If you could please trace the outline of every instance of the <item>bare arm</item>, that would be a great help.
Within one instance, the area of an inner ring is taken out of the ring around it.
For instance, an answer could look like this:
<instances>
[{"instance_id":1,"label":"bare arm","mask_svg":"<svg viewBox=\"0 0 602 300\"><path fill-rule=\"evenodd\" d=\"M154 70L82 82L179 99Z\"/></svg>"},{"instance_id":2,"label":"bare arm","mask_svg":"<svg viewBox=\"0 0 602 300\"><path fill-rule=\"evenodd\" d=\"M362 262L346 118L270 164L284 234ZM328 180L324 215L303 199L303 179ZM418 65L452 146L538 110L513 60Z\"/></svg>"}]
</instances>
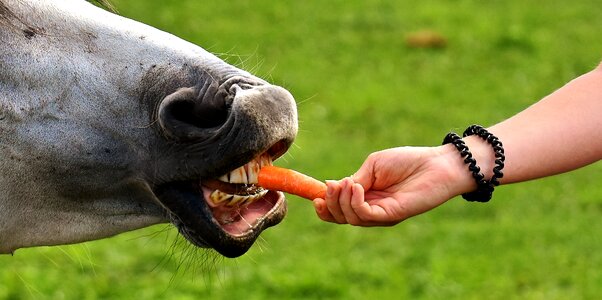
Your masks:
<instances>
[{"instance_id":1,"label":"bare arm","mask_svg":"<svg viewBox=\"0 0 602 300\"><path fill-rule=\"evenodd\" d=\"M474 180L454 146L448 145L433 147L405 147L388 149L371 154L352 178L328 182L327 199L315 199L314 203L318 216L325 221L363 226L380 226L393 225L405 219L429 210L460 194L472 191L477 187ZM602 65L596 69L575 79L540 101L512 117L488 129L502 141L505 149L506 159L502 184L524 181L570 171L602 159ZM494 162L494 154L490 146L478 137L472 136L464 140L487 178L491 178Z\"/></svg>"},{"instance_id":2,"label":"bare arm","mask_svg":"<svg viewBox=\"0 0 602 300\"><path fill-rule=\"evenodd\" d=\"M505 177L501 180L502 184L525 181L570 171L602 159L602 66L573 80L540 101L514 116L489 128L489 131L500 138L504 145L506 156ZM483 170L490 176L493 163L493 153L488 145L484 143L476 136L465 139Z\"/></svg>"}]
</instances>

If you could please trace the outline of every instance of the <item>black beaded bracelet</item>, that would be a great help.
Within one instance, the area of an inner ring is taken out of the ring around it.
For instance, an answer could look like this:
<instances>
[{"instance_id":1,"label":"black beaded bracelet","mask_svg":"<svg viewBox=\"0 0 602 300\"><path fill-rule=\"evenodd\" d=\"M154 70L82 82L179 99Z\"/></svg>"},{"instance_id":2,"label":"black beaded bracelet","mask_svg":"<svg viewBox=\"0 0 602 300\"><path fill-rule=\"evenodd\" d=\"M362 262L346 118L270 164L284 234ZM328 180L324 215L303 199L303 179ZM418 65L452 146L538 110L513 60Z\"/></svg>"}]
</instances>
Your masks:
<instances>
[{"instance_id":1,"label":"black beaded bracelet","mask_svg":"<svg viewBox=\"0 0 602 300\"><path fill-rule=\"evenodd\" d=\"M503 145L499 139L484 128L479 125L471 125L464 131L463 136L466 137L472 135L476 135L480 137L489 143L492 147L494 151L496 165L493 169L493 175L490 181L494 186L498 186L500 183L498 179L503 177L502 169L504 168L505 155Z\"/></svg>"},{"instance_id":2,"label":"black beaded bracelet","mask_svg":"<svg viewBox=\"0 0 602 300\"><path fill-rule=\"evenodd\" d=\"M494 174L490 180L486 180L477 163L472 154L460 136L453 132L448 133L444 139L443 144L452 143L460 153L473 177L477 185L477 189L472 192L462 194L463 198L468 201L487 202L491 199L495 186L499 185L499 178L503 177L502 171L505 159L503 146L499 139L482 127L478 125L472 125L464 131L463 136L466 137L472 135L476 135L487 141L493 148L496 158L495 162L496 166L492 169Z\"/></svg>"}]
</instances>

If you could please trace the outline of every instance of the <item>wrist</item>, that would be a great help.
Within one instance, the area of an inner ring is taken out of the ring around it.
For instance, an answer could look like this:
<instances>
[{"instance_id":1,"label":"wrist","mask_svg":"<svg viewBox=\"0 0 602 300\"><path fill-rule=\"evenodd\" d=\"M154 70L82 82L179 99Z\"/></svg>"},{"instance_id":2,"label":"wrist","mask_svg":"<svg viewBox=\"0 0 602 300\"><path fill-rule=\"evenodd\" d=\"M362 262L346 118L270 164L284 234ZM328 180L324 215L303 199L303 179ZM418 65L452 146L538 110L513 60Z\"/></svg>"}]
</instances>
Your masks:
<instances>
[{"instance_id":1,"label":"wrist","mask_svg":"<svg viewBox=\"0 0 602 300\"><path fill-rule=\"evenodd\" d=\"M491 146L487 142L480 138L476 136L469 136L463 138L466 145L470 150L473 156L481 170L486 179L489 180L493 175L493 168L495 164L495 154Z\"/></svg>"},{"instance_id":2,"label":"wrist","mask_svg":"<svg viewBox=\"0 0 602 300\"><path fill-rule=\"evenodd\" d=\"M449 174L448 179L448 190L455 196L475 191L478 187L473 173L470 169L465 159L455 146L451 144L446 144L439 147L440 152L445 161L444 164L448 170ZM468 136L461 139L470 152L480 171L484 175L484 179L488 181L493 177L493 168L495 165L495 154L491 146L488 142L477 136Z\"/></svg>"},{"instance_id":3,"label":"wrist","mask_svg":"<svg viewBox=\"0 0 602 300\"><path fill-rule=\"evenodd\" d=\"M451 144L447 144L438 147L440 153L440 157L443 161L442 165L447 174L446 179L446 184L447 188L450 193L450 197L454 197L475 190L477 187L476 183L471 173L468 169L463 159L456 148Z\"/></svg>"}]
</instances>

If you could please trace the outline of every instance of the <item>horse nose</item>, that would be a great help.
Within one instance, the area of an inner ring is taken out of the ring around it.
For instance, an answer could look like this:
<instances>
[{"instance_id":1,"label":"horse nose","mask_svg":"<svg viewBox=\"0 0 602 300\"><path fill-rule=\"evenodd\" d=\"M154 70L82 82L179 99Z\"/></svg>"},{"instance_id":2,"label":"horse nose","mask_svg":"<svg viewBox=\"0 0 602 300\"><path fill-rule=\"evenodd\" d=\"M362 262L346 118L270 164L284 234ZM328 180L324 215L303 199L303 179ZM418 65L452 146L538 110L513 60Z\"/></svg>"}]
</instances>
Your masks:
<instances>
[{"instance_id":1,"label":"horse nose","mask_svg":"<svg viewBox=\"0 0 602 300\"><path fill-rule=\"evenodd\" d=\"M179 142L192 142L210 138L225 130L232 131L232 128L244 128L243 132L253 132L258 135L269 136L283 140L292 141L296 135L297 127L297 115L295 102L292 96L286 89L262 82L245 81L238 78L233 78L219 85L213 82L201 86L182 88L164 98L161 102L158 109L158 122L165 136Z\"/></svg>"},{"instance_id":2,"label":"horse nose","mask_svg":"<svg viewBox=\"0 0 602 300\"><path fill-rule=\"evenodd\" d=\"M295 138L297 133L298 127L296 104L292 95L285 89L281 87L267 84L248 88L237 88L236 95L232 104L232 114L231 119L235 121L233 127L241 129L239 134L239 140L250 139L249 135L262 136L264 141L270 144L255 147L260 148L272 145L277 142L290 146Z\"/></svg>"}]
</instances>

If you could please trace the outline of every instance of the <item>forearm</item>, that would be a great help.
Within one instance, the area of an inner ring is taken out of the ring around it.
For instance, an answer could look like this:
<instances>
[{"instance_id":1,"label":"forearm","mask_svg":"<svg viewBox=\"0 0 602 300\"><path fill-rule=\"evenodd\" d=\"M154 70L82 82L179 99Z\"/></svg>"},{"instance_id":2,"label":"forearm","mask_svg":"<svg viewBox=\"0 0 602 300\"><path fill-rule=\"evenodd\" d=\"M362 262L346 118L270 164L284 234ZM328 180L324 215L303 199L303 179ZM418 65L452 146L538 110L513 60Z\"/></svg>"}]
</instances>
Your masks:
<instances>
[{"instance_id":1,"label":"forearm","mask_svg":"<svg viewBox=\"0 0 602 300\"><path fill-rule=\"evenodd\" d=\"M502 184L515 182L519 182L566 172L596 162L602 158L602 67L575 79L553 93L516 115L487 129L492 133L497 136L504 145L506 157L504 176L501 180ZM470 137L465 140L488 179L490 177L494 159L491 147L477 137Z\"/></svg>"}]
</instances>

